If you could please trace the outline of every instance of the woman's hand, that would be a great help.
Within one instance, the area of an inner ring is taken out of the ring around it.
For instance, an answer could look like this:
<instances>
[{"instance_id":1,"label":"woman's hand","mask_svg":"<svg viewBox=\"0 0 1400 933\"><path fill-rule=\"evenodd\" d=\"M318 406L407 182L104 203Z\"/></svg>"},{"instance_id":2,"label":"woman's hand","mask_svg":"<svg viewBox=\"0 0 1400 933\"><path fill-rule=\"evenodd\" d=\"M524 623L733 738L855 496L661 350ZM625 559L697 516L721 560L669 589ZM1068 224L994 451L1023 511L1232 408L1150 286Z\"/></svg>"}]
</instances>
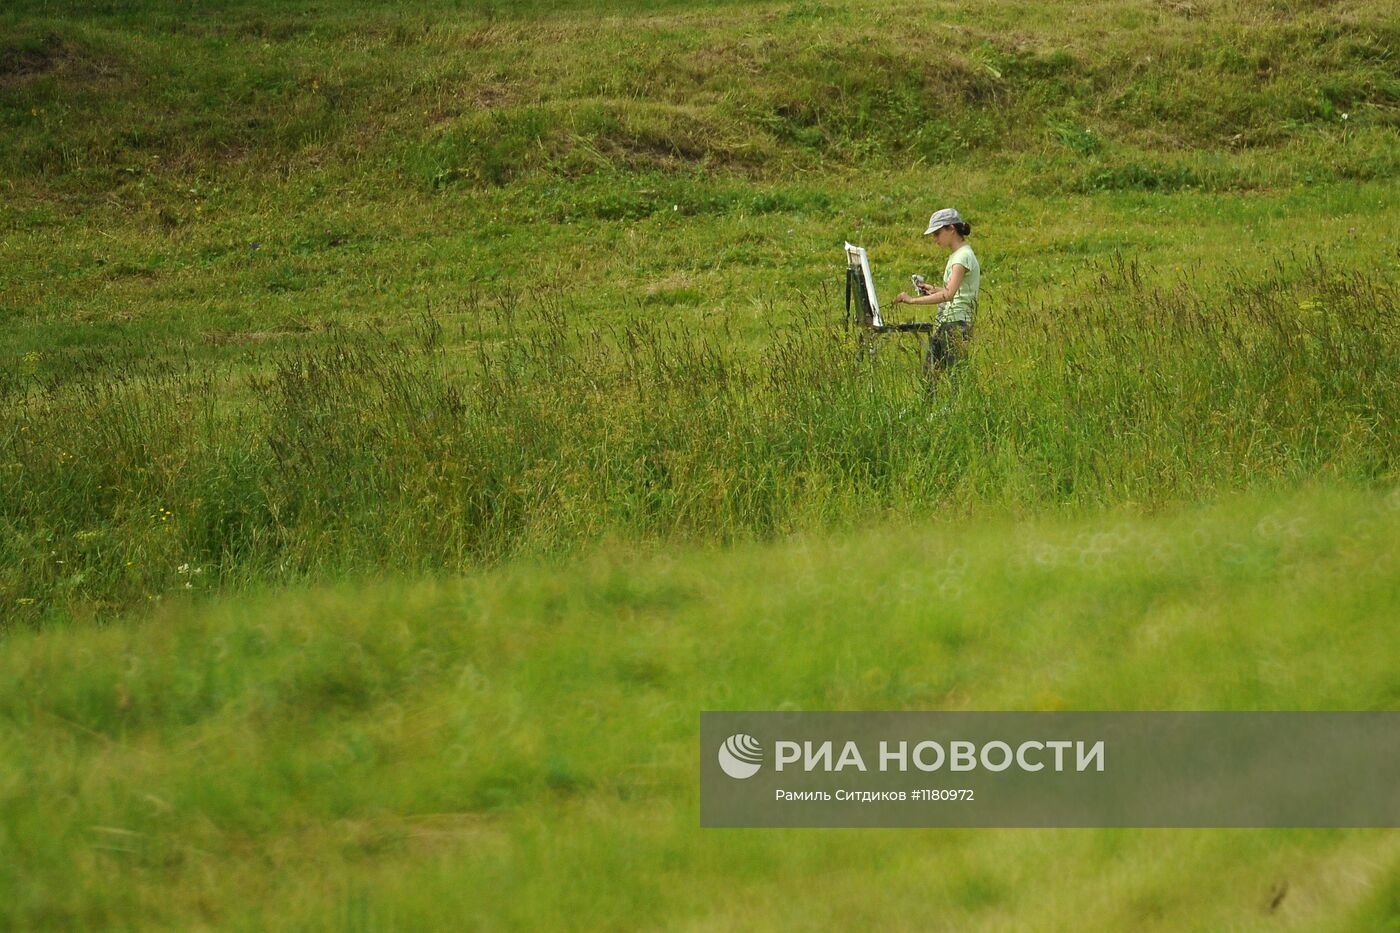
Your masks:
<instances>
[{"instance_id":1,"label":"woman's hand","mask_svg":"<svg viewBox=\"0 0 1400 933\"><path fill-rule=\"evenodd\" d=\"M911 302L911 296L904 292L900 292L895 301L896 304Z\"/></svg>"}]
</instances>

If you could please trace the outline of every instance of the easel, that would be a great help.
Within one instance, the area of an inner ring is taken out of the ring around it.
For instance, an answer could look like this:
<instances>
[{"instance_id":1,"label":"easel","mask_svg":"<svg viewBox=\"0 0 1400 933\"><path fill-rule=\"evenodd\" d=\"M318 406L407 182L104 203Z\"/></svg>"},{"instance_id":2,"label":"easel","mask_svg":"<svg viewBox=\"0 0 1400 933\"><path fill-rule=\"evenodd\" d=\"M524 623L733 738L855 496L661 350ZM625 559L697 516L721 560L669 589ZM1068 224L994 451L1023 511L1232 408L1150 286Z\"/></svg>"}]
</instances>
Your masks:
<instances>
[{"instance_id":1,"label":"easel","mask_svg":"<svg viewBox=\"0 0 1400 933\"><path fill-rule=\"evenodd\" d=\"M865 249L846 242L845 249L847 259L846 282L846 325L861 327L860 339L862 349L873 355L877 345L878 336L888 333L914 333L932 335L934 331L934 324L926 322L885 323L882 319Z\"/></svg>"}]
</instances>

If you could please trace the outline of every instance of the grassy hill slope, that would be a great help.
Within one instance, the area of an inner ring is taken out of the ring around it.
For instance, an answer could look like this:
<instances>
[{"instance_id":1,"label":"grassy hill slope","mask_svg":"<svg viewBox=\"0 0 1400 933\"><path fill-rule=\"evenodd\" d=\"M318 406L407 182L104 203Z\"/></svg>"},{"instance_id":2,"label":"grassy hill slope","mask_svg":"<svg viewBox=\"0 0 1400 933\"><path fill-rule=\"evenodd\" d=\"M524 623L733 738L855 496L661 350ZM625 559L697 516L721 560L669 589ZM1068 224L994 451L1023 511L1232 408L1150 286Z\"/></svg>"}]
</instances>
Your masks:
<instances>
[{"instance_id":1,"label":"grassy hill slope","mask_svg":"<svg viewBox=\"0 0 1400 933\"><path fill-rule=\"evenodd\" d=\"M699 166L776 177L852 160L873 164L1038 153L1062 168L1083 161L1070 179L1044 179L1048 186L1179 187L1191 176L1135 177L1121 159L1136 152L1276 149L1291 142L1328 140L1333 178L1385 177L1394 172L1396 154L1380 144L1397 125L1400 88L1392 55L1400 33L1387 4L1373 0L1338 3L1113 0L1067 5L979 4L670 3L528 7L477 3L335 4L52 3L23 0L7 9L3 88L6 122L18 135L3 164L22 178L79 190L96 183L138 190L146 177L250 169L424 187L502 183L544 167L574 177L620 168Z\"/></svg>"}]
</instances>

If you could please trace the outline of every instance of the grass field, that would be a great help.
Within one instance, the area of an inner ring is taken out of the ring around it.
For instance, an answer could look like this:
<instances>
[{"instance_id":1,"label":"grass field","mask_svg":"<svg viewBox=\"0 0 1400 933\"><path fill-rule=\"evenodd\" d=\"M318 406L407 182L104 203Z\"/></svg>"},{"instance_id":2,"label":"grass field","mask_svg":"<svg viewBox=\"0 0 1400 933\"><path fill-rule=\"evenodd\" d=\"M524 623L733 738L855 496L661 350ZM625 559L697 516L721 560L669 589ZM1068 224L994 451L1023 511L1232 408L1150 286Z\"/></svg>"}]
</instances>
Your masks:
<instances>
[{"instance_id":1,"label":"grass field","mask_svg":"<svg viewBox=\"0 0 1400 933\"><path fill-rule=\"evenodd\" d=\"M0 9L0 734L0 926L38 927L669 927L1376 929L1400 923L1400 851L1390 831L700 832L693 747L700 709L1395 709L1400 459L1400 22L1381 0L1103 0L1093 3L362 3L15 2ZM945 258L919 237L930 211L951 204L971 220L984 286L971 359L930 394L908 338L867 351L842 324L841 242L866 245L886 303L916 270L936 279Z\"/></svg>"}]
</instances>

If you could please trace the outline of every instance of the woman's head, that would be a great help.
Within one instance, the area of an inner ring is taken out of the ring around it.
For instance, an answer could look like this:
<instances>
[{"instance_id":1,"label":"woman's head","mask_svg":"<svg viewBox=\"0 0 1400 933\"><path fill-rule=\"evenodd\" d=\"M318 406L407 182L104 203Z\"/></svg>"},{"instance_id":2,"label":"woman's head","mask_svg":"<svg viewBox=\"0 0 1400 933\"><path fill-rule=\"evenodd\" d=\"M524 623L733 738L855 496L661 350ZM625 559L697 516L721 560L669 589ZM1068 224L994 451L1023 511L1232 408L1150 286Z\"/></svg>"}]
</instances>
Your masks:
<instances>
[{"instance_id":1,"label":"woman's head","mask_svg":"<svg viewBox=\"0 0 1400 933\"><path fill-rule=\"evenodd\" d=\"M971 225L963 220L956 209L946 208L935 212L931 217L924 235L932 235L939 245L946 245L950 242L955 242L971 234Z\"/></svg>"}]
</instances>

